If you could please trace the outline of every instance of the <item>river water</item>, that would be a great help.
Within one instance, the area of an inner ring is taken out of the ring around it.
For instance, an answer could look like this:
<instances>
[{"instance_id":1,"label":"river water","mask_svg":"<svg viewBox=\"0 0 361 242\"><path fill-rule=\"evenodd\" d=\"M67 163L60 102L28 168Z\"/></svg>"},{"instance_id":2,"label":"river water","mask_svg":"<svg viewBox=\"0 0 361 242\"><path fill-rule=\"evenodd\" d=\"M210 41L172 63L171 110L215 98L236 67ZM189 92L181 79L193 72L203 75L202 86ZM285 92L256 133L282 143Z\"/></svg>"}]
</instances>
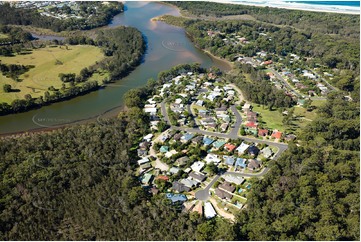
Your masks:
<instances>
[{"instance_id":1,"label":"river water","mask_svg":"<svg viewBox=\"0 0 361 242\"><path fill-rule=\"evenodd\" d=\"M159 72L168 69L177 64L198 62L204 67L216 66L224 70L229 69L229 66L223 62L213 59L202 51L194 47L192 43L186 36L185 31L181 28L171 26L161 22L152 21L151 19L157 16L167 14L179 16L179 10L170 6L153 2L126 2L126 11L114 17L113 21L105 28L110 28L122 25L135 27L143 33L147 40L148 44L148 48L144 58L144 62L139 66L128 76L98 91L66 101L52 104L38 109L23 113L9 115L0 117L0 134L10 133L55 127L70 124L87 121L95 121L97 117L106 117L113 116L121 110L123 103L123 96L129 89L145 85L148 79L152 78L156 79Z\"/></svg>"}]
</instances>

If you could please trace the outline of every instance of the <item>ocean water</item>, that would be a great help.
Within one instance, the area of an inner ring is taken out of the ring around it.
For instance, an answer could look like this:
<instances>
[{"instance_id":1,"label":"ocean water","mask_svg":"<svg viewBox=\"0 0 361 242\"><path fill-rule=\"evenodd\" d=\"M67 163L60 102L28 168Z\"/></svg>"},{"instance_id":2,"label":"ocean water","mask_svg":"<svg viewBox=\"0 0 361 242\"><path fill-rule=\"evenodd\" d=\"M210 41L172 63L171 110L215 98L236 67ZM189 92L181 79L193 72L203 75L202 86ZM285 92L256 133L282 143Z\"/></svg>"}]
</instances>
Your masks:
<instances>
[{"instance_id":1,"label":"ocean water","mask_svg":"<svg viewBox=\"0 0 361 242\"><path fill-rule=\"evenodd\" d=\"M280 8L287 8L303 10L316 11L337 12L341 13L360 14L360 1L323 1L301 0L231 0L230 2L238 4L250 5L257 6L264 6Z\"/></svg>"},{"instance_id":2,"label":"ocean water","mask_svg":"<svg viewBox=\"0 0 361 242\"><path fill-rule=\"evenodd\" d=\"M285 1L288 3L295 3L312 4L322 5L333 6L343 6L356 7L360 7L360 1Z\"/></svg>"}]
</instances>

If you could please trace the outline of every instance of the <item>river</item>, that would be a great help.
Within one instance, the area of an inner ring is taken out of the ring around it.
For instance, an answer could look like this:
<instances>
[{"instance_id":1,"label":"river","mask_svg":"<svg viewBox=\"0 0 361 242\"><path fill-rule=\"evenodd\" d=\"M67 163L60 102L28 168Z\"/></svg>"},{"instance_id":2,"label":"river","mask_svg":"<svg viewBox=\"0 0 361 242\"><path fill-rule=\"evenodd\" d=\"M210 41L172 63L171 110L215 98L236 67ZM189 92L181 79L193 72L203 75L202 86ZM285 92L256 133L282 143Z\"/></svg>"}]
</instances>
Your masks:
<instances>
[{"instance_id":1,"label":"river","mask_svg":"<svg viewBox=\"0 0 361 242\"><path fill-rule=\"evenodd\" d=\"M129 89L145 85L148 79L152 78L156 79L159 72L168 69L177 64L199 62L204 67L216 66L223 70L229 69L229 66L223 62L212 58L202 51L196 48L186 35L184 29L168 25L162 22L151 21L151 19L157 16L168 14L177 16L181 15L176 8L164 4L153 2L126 2L126 11L114 17L113 21L105 28L110 28L122 25L135 27L143 33L148 43L148 48L143 63L139 66L128 76L98 91L66 101L52 104L41 108L23 113L9 115L0 117L0 134L4 134L50 128L88 121L96 120L97 117L108 117L116 115L121 109L123 105L123 96Z\"/></svg>"}]
</instances>

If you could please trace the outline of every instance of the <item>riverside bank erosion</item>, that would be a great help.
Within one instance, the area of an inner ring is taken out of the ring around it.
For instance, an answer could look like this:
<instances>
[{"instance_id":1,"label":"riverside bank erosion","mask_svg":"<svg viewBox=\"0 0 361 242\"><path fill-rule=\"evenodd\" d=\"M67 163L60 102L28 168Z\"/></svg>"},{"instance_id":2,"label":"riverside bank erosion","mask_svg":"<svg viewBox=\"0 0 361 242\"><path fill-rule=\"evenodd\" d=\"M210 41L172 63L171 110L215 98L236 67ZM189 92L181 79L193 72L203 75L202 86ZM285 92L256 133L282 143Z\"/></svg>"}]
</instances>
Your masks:
<instances>
[{"instance_id":1,"label":"riverside bank erosion","mask_svg":"<svg viewBox=\"0 0 361 242\"><path fill-rule=\"evenodd\" d=\"M111 28L122 25L135 27L143 33L148 42L148 48L143 61L135 70L126 77L104 88L86 95L77 97L67 101L56 103L23 113L13 114L0 117L0 134L9 134L44 129L32 121L33 116L40 117L54 118L59 117L63 120L71 120L67 123L54 123L51 127L63 126L76 123L81 123L95 121L96 117L103 114L107 117L116 115L123 108L123 95L130 89L145 85L148 79L152 78L156 79L159 72L168 69L178 64L199 62L204 67L216 66L223 70L228 70L228 65L224 62L207 55L206 53L195 47L182 28L171 26L162 22L151 21L153 17L167 14L179 16L179 12L177 8L166 5L153 2L126 2L127 11L116 16L106 28ZM165 48L161 43L182 43L182 46L172 46L175 47L181 47L183 51L175 51Z\"/></svg>"}]
</instances>

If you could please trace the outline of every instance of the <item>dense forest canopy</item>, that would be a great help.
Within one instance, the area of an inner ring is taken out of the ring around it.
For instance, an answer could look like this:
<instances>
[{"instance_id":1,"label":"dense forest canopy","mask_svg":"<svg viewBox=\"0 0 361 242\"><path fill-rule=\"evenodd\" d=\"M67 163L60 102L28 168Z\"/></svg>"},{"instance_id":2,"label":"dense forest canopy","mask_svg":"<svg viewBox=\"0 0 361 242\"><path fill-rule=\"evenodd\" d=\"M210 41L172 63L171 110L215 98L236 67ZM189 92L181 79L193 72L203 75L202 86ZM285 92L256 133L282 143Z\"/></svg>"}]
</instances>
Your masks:
<instances>
[{"instance_id":1,"label":"dense forest canopy","mask_svg":"<svg viewBox=\"0 0 361 242\"><path fill-rule=\"evenodd\" d=\"M40 15L36 8L29 9L17 8L6 2L2 2L0 6L0 24L5 25L11 24L14 25L30 25L42 28L50 29L56 32L74 30L87 30L106 25L115 15L120 13L125 8L122 2L109 2L109 4L104 4L100 1L82 1L84 2L78 2L80 10L86 11L90 7L93 9L97 9L97 13L90 13L84 12L87 18L76 19L72 18L62 20L49 16Z\"/></svg>"},{"instance_id":2,"label":"dense forest canopy","mask_svg":"<svg viewBox=\"0 0 361 242\"><path fill-rule=\"evenodd\" d=\"M290 144L289 149L282 157L271 165L271 170L258 184L254 185L248 199L248 208L241 213L238 220L242 238L250 240L360 240L360 189L360 172L359 152L360 146L359 103L345 101L340 93L332 93L328 99L328 103L319 110L319 117L315 120L302 131L301 145Z\"/></svg>"}]
</instances>

